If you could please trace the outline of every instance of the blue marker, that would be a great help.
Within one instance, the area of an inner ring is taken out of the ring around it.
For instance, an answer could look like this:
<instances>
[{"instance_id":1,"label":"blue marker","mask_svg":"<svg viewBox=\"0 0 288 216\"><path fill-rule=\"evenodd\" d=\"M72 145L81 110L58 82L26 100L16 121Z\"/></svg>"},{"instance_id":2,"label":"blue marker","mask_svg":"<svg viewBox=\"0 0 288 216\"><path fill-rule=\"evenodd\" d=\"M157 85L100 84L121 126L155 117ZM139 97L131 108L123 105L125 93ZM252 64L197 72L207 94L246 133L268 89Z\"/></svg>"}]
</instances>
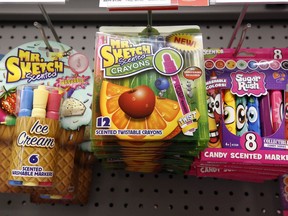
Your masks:
<instances>
[{"instance_id":1,"label":"blue marker","mask_svg":"<svg viewBox=\"0 0 288 216\"><path fill-rule=\"evenodd\" d=\"M258 133L261 136L260 116L259 101L257 97L253 96L252 96L248 98L247 107L248 108L247 112L248 126L248 130L251 131Z\"/></svg>"},{"instance_id":2,"label":"blue marker","mask_svg":"<svg viewBox=\"0 0 288 216\"><path fill-rule=\"evenodd\" d=\"M32 87L28 86L26 86L21 92L20 109L18 116L20 117L23 116L31 116L33 105L33 91Z\"/></svg>"},{"instance_id":3,"label":"blue marker","mask_svg":"<svg viewBox=\"0 0 288 216\"><path fill-rule=\"evenodd\" d=\"M14 186L22 186L23 182L22 181L18 181L14 180L16 181L12 180L9 180L8 183L9 185Z\"/></svg>"},{"instance_id":4,"label":"blue marker","mask_svg":"<svg viewBox=\"0 0 288 216\"><path fill-rule=\"evenodd\" d=\"M245 96L241 97L236 96L236 134L237 136L241 136L245 133L248 132L248 126L246 114L247 108L247 99Z\"/></svg>"}]
</instances>

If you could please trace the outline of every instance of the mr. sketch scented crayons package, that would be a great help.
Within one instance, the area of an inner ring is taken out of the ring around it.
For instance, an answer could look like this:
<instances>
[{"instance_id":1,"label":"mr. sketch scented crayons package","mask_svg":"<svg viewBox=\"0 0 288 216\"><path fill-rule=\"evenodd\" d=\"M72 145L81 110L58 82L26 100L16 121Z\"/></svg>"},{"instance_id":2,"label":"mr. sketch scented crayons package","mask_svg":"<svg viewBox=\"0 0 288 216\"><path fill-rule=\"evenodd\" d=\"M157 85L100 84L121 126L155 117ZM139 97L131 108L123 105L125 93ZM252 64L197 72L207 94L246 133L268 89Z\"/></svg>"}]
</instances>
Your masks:
<instances>
[{"instance_id":1,"label":"mr. sketch scented crayons package","mask_svg":"<svg viewBox=\"0 0 288 216\"><path fill-rule=\"evenodd\" d=\"M108 160L104 162L106 167L122 169L139 172L157 172L165 169L172 172L180 170L184 172L182 167L188 168L187 163L191 163L192 157L196 155L207 146L208 136L207 108L206 103L204 62L202 36L198 26L171 26L169 27L157 27L150 35L145 27L102 27L96 34L95 65L95 76L92 127L91 137L94 142L96 155ZM187 156L187 160L182 160L182 156Z\"/></svg>"},{"instance_id":2,"label":"mr. sketch scented crayons package","mask_svg":"<svg viewBox=\"0 0 288 216\"><path fill-rule=\"evenodd\" d=\"M202 49L202 37L198 26L178 26L174 27L156 27L160 34L154 35L139 35L144 28L137 27L133 28L114 28L102 27L96 36L95 81L93 110L92 139L104 141L135 141L139 142L170 140L177 142L193 142L200 148L205 147L208 138L207 107L203 106L205 102L205 78Z\"/></svg>"}]
</instances>

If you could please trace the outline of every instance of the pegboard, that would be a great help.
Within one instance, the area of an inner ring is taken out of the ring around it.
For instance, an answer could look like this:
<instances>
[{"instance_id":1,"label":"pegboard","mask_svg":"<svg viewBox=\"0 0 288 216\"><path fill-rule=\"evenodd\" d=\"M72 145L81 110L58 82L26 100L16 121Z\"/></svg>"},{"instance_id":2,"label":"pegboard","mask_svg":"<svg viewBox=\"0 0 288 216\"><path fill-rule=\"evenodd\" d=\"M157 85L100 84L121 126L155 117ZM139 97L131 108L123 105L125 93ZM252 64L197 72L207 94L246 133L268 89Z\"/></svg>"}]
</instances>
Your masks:
<instances>
[{"instance_id":1,"label":"pegboard","mask_svg":"<svg viewBox=\"0 0 288 216\"><path fill-rule=\"evenodd\" d=\"M277 181L270 181L263 184L249 183L223 180L212 178L197 178L188 176L165 174L152 174L130 173L122 171L107 171L96 165L94 172L93 186L91 187L89 204L84 206L33 204L29 202L29 194L0 194L0 216L62 215L65 214L70 216L83 215L88 216L93 215L104 216L117 215L121 216L132 215L142 216L153 215L165 216L184 215L206 216L210 215L217 216L242 216L246 215L257 216L265 215L270 216L281 215L279 194ZM93 69L94 43L95 34L101 23L58 23L54 23L57 32L62 42L73 46L75 50L85 53L90 59L90 64ZM264 22L251 22L252 27L248 32L242 47L288 47L288 28L285 22L270 23ZM10 23L0 22L0 53L4 54L19 45L27 42L41 39L39 31L30 23ZM235 23L229 22L201 22L196 24L200 25L203 35L205 48L226 47L232 34ZM49 39L53 40L51 32L45 27ZM238 36L232 46L237 46Z\"/></svg>"}]
</instances>

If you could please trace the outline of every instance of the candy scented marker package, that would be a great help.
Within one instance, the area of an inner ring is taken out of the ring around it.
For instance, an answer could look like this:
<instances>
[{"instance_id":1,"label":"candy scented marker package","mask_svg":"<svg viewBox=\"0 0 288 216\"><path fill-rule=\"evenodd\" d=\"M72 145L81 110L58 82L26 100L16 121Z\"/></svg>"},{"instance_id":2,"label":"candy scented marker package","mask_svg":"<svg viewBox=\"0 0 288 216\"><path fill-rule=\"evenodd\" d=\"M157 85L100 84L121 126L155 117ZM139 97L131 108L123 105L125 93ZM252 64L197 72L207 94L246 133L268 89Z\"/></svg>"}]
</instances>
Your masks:
<instances>
[{"instance_id":1,"label":"candy scented marker package","mask_svg":"<svg viewBox=\"0 0 288 216\"><path fill-rule=\"evenodd\" d=\"M166 140L172 144L183 143L190 146L190 150L194 146L193 151L198 151L206 147L208 139L207 108L206 103L204 63L202 49L202 37L198 25L197 26L157 27L157 32L148 36L145 31L145 27L102 27L96 35L95 77L92 128L91 138L95 141L96 145L104 145L109 142L117 142L120 146L126 142L158 142L164 144Z\"/></svg>"},{"instance_id":2,"label":"candy scented marker package","mask_svg":"<svg viewBox=\"0 0 288 216\"><path fill-rule=\"evenodd\" d=\"M208 162L212 162L220 166L228 163L232 170L234 165L241 169L238 164L242 164L245 169L254 169L255 173L260 172L265 169L275 170L276 166L281 166L283 170L277 171L279 176L288 166L287 142L285 133L287 109L284 105L288 101L285 101L288 66L288 49L241 49L237 56L234 55L235 50L229 49L208 51L205 63L207 81L206 83L209 119L210 117L216 124L209 124L210 134L209 147L201 155L201 161ZM217 125L217 128L211 127L211 125ZM256 165L256 167L248 167L252 165Z\"/></svg>"},{"instance_id":3,"label":"candy scented marker package","mask_svg":"<svg viewBox=\"0 0 288 216\"><path fill-rule=\"evenodd\" d=\"M48 150L52 145L44 145L44 140L48 136L46 124L43 119L55 120L59 122L58 126L53 126L56 130L55 139L59 138L56 145L74 145L82 142L86 125L90 124L92 113L91 109L92 99L92 72L90 68L88 59L84 54L77 52L69 46L57 42L49 41L53 51L49 51L43 41L33 41L17 47L4 56L0 63L0 77L2 85L0 91L1 105L0 113L2 114L0 132L4 134L0 139L8 139L7 143L12 146L12 142L19 142L26 146L24 147L35 148L22 162L29 163L28 158L33 162L38 161L45 161L46 164L53 163L55 156L47 154L42 155L38 155L36 148L40 148ZM27 181L24 179L40 173L44 170L30 168L31 164L20 167L16 160L19 162L23 152L20 151L18 157L13 152L13 164L10 171L9 183L14 186L53 186L53 181L44 182L40 181ZM75 154L75 146L71 148L67 146L62 148L72 153L73 158ZM20 122L28 118L36 120L25 125ZM22 124L17 124L18 129L14 126L16 121ZM36 139L43 140L36 145ZM6 158L11 158L11 155L7 155ZM16 100L20 102L16 106ZM48 103L44 106L45 100ZM17 146L13 146L14 151ZM39 143L43 144L41 148ZM15 130L18 130L17 135ZM17 93L17 86L19 90ZM16 139L20 136L19 140Z\"/></svg>"}]
</instances>

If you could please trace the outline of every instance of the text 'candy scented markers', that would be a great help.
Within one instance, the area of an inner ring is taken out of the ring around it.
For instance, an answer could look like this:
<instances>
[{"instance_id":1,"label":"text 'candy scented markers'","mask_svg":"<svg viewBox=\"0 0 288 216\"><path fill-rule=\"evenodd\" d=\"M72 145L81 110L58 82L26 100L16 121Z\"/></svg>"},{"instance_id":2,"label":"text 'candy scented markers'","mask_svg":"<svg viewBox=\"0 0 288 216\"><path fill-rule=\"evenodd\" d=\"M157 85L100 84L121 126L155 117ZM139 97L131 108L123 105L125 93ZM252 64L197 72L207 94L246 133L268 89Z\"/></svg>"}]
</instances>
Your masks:
<instances>
[{"instance_id":1,"label":"text 'candy scented markers'","mask_svg":"<svg viewBox=\"0 0 288 216\"><path fill-rule=\"evenodd\" d=\"M214 124L209 124L210 135L209 146L201 155L201 164L210 163L219 168L227 168L233 171L235 176L237 171L243 173L244 169L247 176L252 173L258 172L263 174L260 179L272 179L284 172L288 164L287 143L285 127L287 127L285 118L286 114L286 109L284 109L286 87L288 67L287 68L288 49L270 49L241 49L238 56L233 55L235 50L231 49L217 50L207 55L205 63L207 80L206 84L209 114L217 112L220 103L220 118L216 118L214 114ZM219 92L216 97L210 92ZM276 168L274 164L281 165L281 167ZM216 145L215 140L221 140ZM217 139L212 135L219 135ZM214 128L215 124L218 126L216 130Z\"/></svg>"}]
</instances>

